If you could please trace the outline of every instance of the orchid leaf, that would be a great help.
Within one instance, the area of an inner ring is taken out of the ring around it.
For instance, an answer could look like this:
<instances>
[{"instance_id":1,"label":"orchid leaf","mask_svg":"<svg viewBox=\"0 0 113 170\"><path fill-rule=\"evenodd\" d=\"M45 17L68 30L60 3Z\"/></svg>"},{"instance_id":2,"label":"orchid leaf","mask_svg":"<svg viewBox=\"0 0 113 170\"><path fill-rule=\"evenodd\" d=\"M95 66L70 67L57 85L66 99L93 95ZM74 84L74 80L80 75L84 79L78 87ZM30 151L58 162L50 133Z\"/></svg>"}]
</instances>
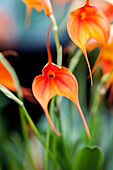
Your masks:
<instances>
[{"instance_id":1,"label":"orchid leaf","mask_svg":"<svg viewBox=\"0 0 113 170\"><path fill-rule=\"evenodd\" d=\"M102 169L102 165L103 153L101 148L97 146L92 147L88 146L86 147L85 147L78 152L75 159L75 164L73 170L84 170L82 169L87 170L100 170Z\"/></svg>"}]
</instances>

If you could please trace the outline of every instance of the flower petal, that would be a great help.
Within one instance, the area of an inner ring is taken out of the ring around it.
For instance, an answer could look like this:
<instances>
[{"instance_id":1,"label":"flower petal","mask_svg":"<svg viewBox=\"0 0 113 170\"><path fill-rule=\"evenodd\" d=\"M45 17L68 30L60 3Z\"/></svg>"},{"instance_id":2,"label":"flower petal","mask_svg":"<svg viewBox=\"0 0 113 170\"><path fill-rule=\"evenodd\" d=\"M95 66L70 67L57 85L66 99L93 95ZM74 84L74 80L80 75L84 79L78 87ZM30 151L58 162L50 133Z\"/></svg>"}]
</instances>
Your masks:
<instances>
[{"instance_id":1,"label":"flower petal","mask_svg":"<svg viewBox=\"0 0 113 170\"><path fill-rule=\"evenodd\" d=\"M48 121L55 133L60 136L61 134L55 127L52 122L47 109L48 104L50 99L56 95L55 90L54 92L54 87L52 86L52 82L49 78L44 75L40 75L36 77L35 78L33 82L32 87L33 93L35 97L42 107L44 111Z\"/></svg>"},{"instance_id":2,"label":"flower petal","mask_svg":"<svg viewBox=\"0 0 113 170\"><path fill-rule=\"evenodd\" d=\"M48 15L53 14L53 11L52 6L50 0L22 0L26 5L27 10L26 13L26 26L30 25L29 24L29 21L31 13L32 8L35 8L38 12L42 12L41 11L43 8L46 15L46 16L50 16Z\"/></svg>"},{"instance_id":3,"label":"flower petal","mask_svg":"<svg viewBox=\"0 0 113 170\"><path fill-rule=\"evenodd\" d=\"M0 61L0 84L1 84L7 88L13 91L16 91L16 86L15 85L12 77L8 71L2 63Z\"/></svg>"},{"instance_id":4,"label":"flower petal","mask_svg":"<svg viewBox=\"0 0 113 170\"><path fill-rule=\"evenodd\" d=\"M87 3L84 6L71 12L68 20L67 27L68 33L72 41L81 49L85 56L87 64L88 64L89 71L90 73L91 83L92 85L92 76L90 67L89 62L87 57L86 48L86 44L89 39L92 38L96 40L101 44L102 48L97 60L92 70L92 72L94 71L99 61L107 43L109 36L110 28L109 23L107 19L104 15L101 10L99 10L96 6L92 6Z\"/></svg>"},{"instance_id":5,"label":"flower petal","mask_svg":"<svg viewBox=\"0 0 113 170\"><path fill-rule=\"evenodd\" d=\"M64 67L60 67L52 63L48 63L44 68L43 71L43 75L38 76L34 79L32 87L34 96L35 96L38 101L41 105L44 110L48 120L51 126L55 132L56 133L59 135L59 133L54 126L50 118L47 110L47 106L49 101L52 97L56 95L60 95L66 97L72 101L74 103L78 110L81 117L87 133L87 134L90 139L90 133L86 122L80 107L78 99L78 84L76 79L72 73L71 74L70 70Z\"/></svg>"}]
</instances>

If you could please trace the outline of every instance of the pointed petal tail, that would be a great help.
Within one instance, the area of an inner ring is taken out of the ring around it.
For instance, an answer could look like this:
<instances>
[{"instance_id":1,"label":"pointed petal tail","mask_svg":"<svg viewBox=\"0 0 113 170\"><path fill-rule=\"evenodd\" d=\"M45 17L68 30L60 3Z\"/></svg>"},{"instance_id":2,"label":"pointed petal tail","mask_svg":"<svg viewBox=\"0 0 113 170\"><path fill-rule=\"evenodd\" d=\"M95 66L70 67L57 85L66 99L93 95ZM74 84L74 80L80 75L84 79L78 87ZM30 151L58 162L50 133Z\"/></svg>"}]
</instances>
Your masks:
<instances>
[{"instance_id":1,"label":"pointed petal tail","mask_svg":"<svg viewBox=\"0 0 113 170\"><path fill-rule=\"evenodd\" d=\"M100 53L92 69L92 74L94 72L101 58L106 46L106 43L101 49Z\"/></svg>"},{"instance_id":2,"label":"pointed petal tail","mask_svg":"<svg viewBox=\"0 0 113 170\"><path fill-rule=\"evenodd\" d=\"M55 128L55 127L50 117L47 109L44 109L45 114L50 125L54 132L59 136L63 135Z\"/></svg>"},{"instance_id":3,"label":"pointed petal tail","mask_svg":"<svg viewBox=\"0 0 113 170\"><path fill-rule=\"evenodd\" d=\"M88 138L91 139L91 137L89 129L84 116L80 107L79 102L76 106L78 110L84 125Z\"/></svg>"},{"instance_id":4,"label":"pointed petal tail","mask_svg":"<svg viewBox=\"0 0 113 170\"><path fill-rule=\"evenodd\" d=\"M86 51L85 50L84 54L88 67L89 71L89 75L91 82L91 86L93 86L92 74L90 66L87 55ZM97 64L98 64L98 63L97 62Z\"/></svg>"},{"instance_id":5,"label":"pointed petal tail","mask_svg":"<svg viewBox=\"0 0 113 170\"><path fill-rule=\"evenodd\" d=\"M26 7L26 14L25 27L28 28L30 24L30 17L32 9L32 7L28 5Z\"/></svg>"}]
</instances>

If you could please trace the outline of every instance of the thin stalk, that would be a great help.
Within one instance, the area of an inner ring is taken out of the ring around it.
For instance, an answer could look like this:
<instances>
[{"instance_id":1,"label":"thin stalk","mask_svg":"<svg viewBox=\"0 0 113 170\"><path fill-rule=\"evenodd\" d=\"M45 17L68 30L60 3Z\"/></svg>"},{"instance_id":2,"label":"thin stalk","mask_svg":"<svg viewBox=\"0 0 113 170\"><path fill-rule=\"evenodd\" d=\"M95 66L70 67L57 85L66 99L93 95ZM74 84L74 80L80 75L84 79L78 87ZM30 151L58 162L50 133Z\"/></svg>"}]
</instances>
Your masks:
<instances>
[{"instance_id":1,"label":"thin stalk","mask_svg":"<svg viewBox=\"0 0 113 170\"><path fill-rule=\"evenodd\" d=\"M6 88L0 84L0 91L9 98L13 100L19 105L21 112L22 113L23 113L27 120L29 124L38 138L41 143L44 147L45 149L46 147L46 145L40 135L37 128L36 127L33 122L26 109L22 101L21 101L11 92ZM48 152L48 153L51 158L51 159L53 162L55 166L59 168L59 170L63 170L62 169L60 165L55 158L53 154L49 149Z\"/></svg>"},{"instance_id":2,"label":"thin stalk","mask_svg":"<svg viewBox=\"0 0 113 170\"><path fill-rule=\"evenodd\" d=\"M0 59L2 63L6 68L12 77L15 85L16 86L16 90L18 98L23 102L23 97L20 84L16 73L12 66L10 65L2 54L1 52L0 55ZM30 147L29 142L28 136L27 134L27 130L25 126L26 122L25 124L26 121L24 117L21 113L20 108L19 109L21 124L21 126L24 139L27 147L27 151L30 159L33 166L34 168L34 164L32 156Z\"/></svg>"},{"instance_id":3,"label":"thin stalk","mask_svg":"<svg viewBox=\"0 0 113 170\"><path fill-rule=\"evenodd\" d=\"M55 158L56 156L56 148L57 144L56 135L57 134L53 133L52 142L52 151L54 155ZM55 113L54 115L55 119L54 117L55 125L56 127L57 117ZM56 169L55 168L53 164L52 170Z\"/></svg>"},{"instance_id":4,"label":"thin stalk","mask_svg":"<svg viewBox=\"0 0 113 170\"><path fill-rule=\"evenodd\" d=\"M45 148L46 148L46 144L45 143L41 137L40 134L37 129L33 122L26 109L24 105L21 105L20 108L28 121L28 122L36 135L43 146ZM60 165L55 158L52 152L48 149L48 151L47 151L49 155L50 156L52 161L53 161L54 165L60 169L58 170L62 170L62 169Z\"/></svg>"},{"instance_id":5,"label":"thin stalk","mask_svg":"<svg viewBox=\"0 0 113 170\"><path fill-rule=\"evenodd\" d=\"M2 170L2 166L1 161L0 159L0 170Z\"/></svg>"},{"instance_id":6,"label":"thin stalk","mask_svg":"<svg viewBox=\"0 0 113 170\"><path fill-rule=\"evenodd\" d=\"M57 25L56 20L53 14L49 15L49 17L51 21L53 28L54 35L56 47L57 53L57 63L60 67L62 64L62 47L59 42L58 32L58 28Z\"/></svg>"},{"instance_id":7,"label":"thin stalk","mask_svg":"<svg viewBox=\"0 0 113 170\"><path fill-rule=\"evenodd\" d=\"M45 159L45 170L48 170L48 153L50 138L50 125L48 121L48 125L46 137L46 146ZM50 119L52 116L54 104L54 98L52 98L50 105Z\"/></svg>"},{"instance_id":8,"label":"thin stalk","mask_svg":"<svg viewBox=\"0 0 113 170\"><path fill-rule=\"evenodd\" d=\"M7 61L3 55L4 54L0 53L0 60L2 63L6 68L12 77L15 85L16 87L18 98L21 100L23 100L22 93L20 86L20 84L17 76L14 69L13 68Z\"/></svg>"},{"instance_id":9,"label":"thin stalk","mask_svg":"<svg viewBox=\"0 0 113 170\"><path fill-rule=\"evenodd\" d=\"M32 164L33 169L35 170L35 167L34 162L32 156L29 142L28 137L26 126L26 121L24 116L21 112L20 114L21 126L22 130L25 143L26 143L28 155Z\"/></svg>"}]
</instances>

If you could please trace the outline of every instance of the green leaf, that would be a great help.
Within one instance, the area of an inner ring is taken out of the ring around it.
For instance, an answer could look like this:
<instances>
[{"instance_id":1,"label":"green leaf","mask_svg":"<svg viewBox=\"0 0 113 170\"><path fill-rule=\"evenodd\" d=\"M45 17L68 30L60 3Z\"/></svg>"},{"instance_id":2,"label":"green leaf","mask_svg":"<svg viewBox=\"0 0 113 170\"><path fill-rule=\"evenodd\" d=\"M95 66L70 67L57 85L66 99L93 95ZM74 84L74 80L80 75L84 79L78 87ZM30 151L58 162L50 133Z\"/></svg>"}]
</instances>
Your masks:
<instances>
[{"instance_id":1,"label":"green leaf","mask_svg":"<svg viewBox=\"0 0 113 170\"><path fill-rule=\"evenodd\" d=\"M101 148L97 146L91 147L88 146L83 148L77 153L75 160L75 161L74 165L75 163L73 170L76 170L74 169L79 170L101 170L102 168L102 156L103 156Z\"/></svg>"}]
</instances>

